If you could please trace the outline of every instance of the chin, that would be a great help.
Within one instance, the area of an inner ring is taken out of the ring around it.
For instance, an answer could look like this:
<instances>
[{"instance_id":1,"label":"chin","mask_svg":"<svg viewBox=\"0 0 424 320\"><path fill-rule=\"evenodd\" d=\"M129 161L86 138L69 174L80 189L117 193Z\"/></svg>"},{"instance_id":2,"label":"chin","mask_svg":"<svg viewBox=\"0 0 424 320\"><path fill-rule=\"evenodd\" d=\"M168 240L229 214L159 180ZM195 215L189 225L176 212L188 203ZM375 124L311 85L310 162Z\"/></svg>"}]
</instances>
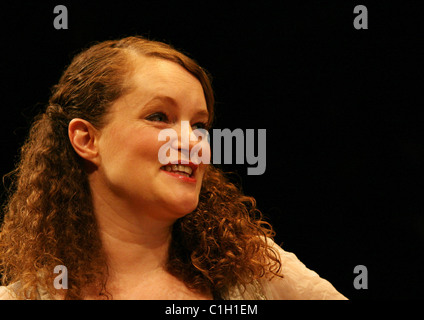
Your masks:
<instances>
[{"instance_id":1,"label":"chin","mask_svg":"<svg viewBox=\"0 0 424 320\"><path fill-rule=\"evenodd\" d=\"M178 219L190 213L196 209L198 204L198 199L178 199L180 200L169 204L170 209L173 211L178 215Z\"/></svg>"}]
</instances>

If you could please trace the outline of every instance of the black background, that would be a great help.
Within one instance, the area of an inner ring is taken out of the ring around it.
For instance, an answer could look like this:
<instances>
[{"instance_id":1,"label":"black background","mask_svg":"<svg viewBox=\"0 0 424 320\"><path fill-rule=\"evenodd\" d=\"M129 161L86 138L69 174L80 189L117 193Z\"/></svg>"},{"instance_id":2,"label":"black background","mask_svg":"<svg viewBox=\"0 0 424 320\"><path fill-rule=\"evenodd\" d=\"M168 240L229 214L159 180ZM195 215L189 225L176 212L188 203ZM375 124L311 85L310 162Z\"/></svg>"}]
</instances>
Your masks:
<instances>
[{"instance_id":1,"label":"black background","mask_svg":"<svg viewBox=\"0 0 424 320\"><path fill-rule=\"evenodd\" d=\"M271 1L210 2L160 1L114 2L19 2L15 5L3 0L0 5L1 59L1 120L1 175L11 171L32 118L47 102L50 92L74 54L93 42L137 34L169 43L193 57L212 74L217 103L215 128L267 129L267 165L265 173L259 176L246 176L247 165L228 165L223 168L237 173L231 178L240 183L245 193L255 197L261 210L277 231L276 241L299 257L302 262L328 280L342 293L352 299L406 299L423 298L424 277L422 267L424 243L423 187L423 163L424 159L422 97L423 19L418 8L419 1L342 1ZM69 30L55 30L53 8L60 3L68 8ZM353 8L360 3L368 7L368 30L355 30ZM355 265L365 265L368 270L368 289L356 290L353 285Z\"/></svg>"}]
</instances>

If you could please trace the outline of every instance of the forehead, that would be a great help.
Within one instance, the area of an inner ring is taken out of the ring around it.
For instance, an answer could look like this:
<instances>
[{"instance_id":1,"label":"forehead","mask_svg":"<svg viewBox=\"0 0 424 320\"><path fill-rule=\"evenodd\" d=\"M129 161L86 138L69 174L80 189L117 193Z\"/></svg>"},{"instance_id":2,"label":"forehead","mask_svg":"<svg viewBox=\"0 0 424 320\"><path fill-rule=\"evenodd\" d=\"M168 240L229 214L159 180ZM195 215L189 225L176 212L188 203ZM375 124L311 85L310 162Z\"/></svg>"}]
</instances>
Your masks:
<instances>
[{"instance_id":1,"label":"forehead","mask_svg":"<svg viewBox=\"0 0 424 320\"><path fill-rule=\"evenodd\" d=\"M128 92L113 102L106 115L106 123L110 123L113 119L117 120L129 117L132 118L138 118L141 114L152 111L159 106L170 106L169 100L172 104L173 109L188 115L206 115L209 119L209 114L203 88L199 80L180 65L171 61L157 58L137 57L135 60L133 70L129 75L127 80Z\"/></svg>"},{"instance_id":2,"label":"forehead","mask_svg":"<svg viewBox=\"0 0 424 320\"><path fill-rule=\"evenodd\" d=\"M163 59L143 57L135 60L135 69L130 81L133 88L133 93L137 94L147 99L156 96L169 96L176 100L181 99L183 102L196 104L200 107L206 107L206 103L202 85L198 79L177 63Z\"/></svg>"}]
</instances>

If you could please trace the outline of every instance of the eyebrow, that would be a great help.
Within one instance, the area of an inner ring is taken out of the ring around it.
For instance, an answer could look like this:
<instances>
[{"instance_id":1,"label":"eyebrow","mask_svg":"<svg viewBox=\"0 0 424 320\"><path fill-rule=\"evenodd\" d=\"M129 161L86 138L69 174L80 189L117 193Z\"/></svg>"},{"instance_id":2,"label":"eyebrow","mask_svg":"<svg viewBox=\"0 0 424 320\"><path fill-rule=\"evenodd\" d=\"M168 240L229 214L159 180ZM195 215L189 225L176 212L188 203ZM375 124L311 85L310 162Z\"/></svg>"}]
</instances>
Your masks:
<instances>
[{"instance_id":1,"label":"eyebrow","mask_svg":"<svg viewBox=\"0 0 424 320\"><path fill-rule=\"evenodd\" d=\"M153 101L158 100L163 101L175 107L179 106L178 105L177 101L173 98L169 96L165 95L155 95L153 98L148 101L145 105L146 106L153 102ZM204 116L208 118L209 118L209 114L208 110L206 110L202 109L195 112L195 115L198 116Z\"/></svg>"}]
</instances>

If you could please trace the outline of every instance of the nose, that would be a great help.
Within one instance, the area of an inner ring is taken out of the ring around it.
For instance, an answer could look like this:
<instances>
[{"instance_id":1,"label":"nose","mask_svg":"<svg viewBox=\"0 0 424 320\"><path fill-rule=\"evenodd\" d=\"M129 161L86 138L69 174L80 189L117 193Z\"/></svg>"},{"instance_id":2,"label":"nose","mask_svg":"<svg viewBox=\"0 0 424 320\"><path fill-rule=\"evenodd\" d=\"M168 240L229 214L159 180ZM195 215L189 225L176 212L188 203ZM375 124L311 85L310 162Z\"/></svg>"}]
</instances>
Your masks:
<instances>
[{"instance_id":1,"label":"nose","mask_svg":"<svg viewBox=\"0 0 424 320\"><path fill-rule=\"evenodd\" d=\"M191 141L190 137L193 131L190 125L189 121L181 121L175 128L177 135L178 139L174 139L171 144L171 147L176 150L183 152L187 152L189 153L192 148L196 143L196 141Z\"/></svg>"},{"instance_id":2,"label":"nose","mask_svg":"<svg viewBox=\"0 0 424 320\"><path fill-rule=\"evenodd\" d=\"M177 135L171 143L171 148L178 151L179 153L180 160L184 160L191 161L195 163L199 163L202 162L208 164L210 160L210 147L207 135L203 132L194 131L190 125L189 121L182 121L173 129L177 131Z\"/></svg>"}]
</instances>

